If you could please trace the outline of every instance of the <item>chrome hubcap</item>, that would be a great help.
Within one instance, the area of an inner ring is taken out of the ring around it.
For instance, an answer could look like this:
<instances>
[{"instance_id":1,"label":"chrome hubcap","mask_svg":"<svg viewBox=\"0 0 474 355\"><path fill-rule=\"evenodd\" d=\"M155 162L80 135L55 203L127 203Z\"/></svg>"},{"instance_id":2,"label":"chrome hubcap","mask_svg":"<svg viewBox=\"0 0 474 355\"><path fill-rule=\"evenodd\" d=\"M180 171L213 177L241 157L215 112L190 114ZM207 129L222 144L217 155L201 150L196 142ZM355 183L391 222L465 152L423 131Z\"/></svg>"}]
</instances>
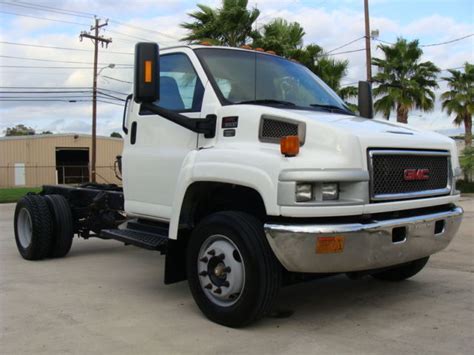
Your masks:
<instances>
[{"instance_id":1,"label":"chrome hubcap","mask_svg":"<svg viewBox=\"0 0 474 355\"><path fill-rule=\"evenodd\" d=\"M237 302L240 297L244 287L245 281L245 269L240 252L235 244L228 238L222 235L213 235L206 240L201 247L198 258L197 267L200 283L204 293L212 302L221 306L230 306Z\"/></svg>"},{"instance_id":2,"label":"chrome hubcap","mask_svg":"<svg viewBox=\"0 0 474 355\"><path fill-rule=\"evenodd\" d=\"M25 249L29 247L31 243L33 229L31 216L29 212L26 208L22 208L19 213L18 218L17 225L19 241L22 247Z\"/></svg>"}]
</instances>

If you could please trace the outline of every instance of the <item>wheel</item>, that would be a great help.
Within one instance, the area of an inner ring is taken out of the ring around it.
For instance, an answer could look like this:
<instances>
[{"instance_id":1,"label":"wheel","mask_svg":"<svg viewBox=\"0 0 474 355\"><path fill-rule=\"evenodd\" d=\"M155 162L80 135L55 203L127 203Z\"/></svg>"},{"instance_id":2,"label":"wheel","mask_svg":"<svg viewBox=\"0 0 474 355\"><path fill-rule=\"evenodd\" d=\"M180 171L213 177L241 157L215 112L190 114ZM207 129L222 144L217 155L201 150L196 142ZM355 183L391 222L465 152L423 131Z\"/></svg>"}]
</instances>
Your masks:
<instances>
[{"instance_id":1,"label":"wheel","mask_svg":"<svg viewBox=\"0 0 474 355\"><path fill-rule=\"evenodd\" d=\"M48 256L55 258L63 257L68 254L72 245L74 230L73 220L71 210L67 200L64 196L51 194L53 195L46 195L45 198L51 211L53 226L53 241Z\"/></svg>"},{"instance_id":2,"label":"wheel","mask_svg":"<svg viewBox=\"0 0 474 355\"><path fill-rule=\"evenodd\" d=\"M387 281L402 281L411 277L415 275L422 270L429 260L429 256L424 258L418 259L384 271L372 274L371 276L377 279Z\"/></svg>"},{"instance_id":3,"label":"wheel","mask_svg":"<svg viewBox=\"0 0 474 355\"><path fill-rule=\"evenodd\" d=\"M270 248L265 237L262 223L252 216L241 212L228 211L215 213L205 218L192 233L187 252L187 271L189 286L194 299L201 310L211 321L230 327L239 327L247 325L259 319L269 312L276 297L281 284L281 266Z\"/></svg>"},{"instance_id":4,"label":"wheel","mask_svg":"<svg viewBox=\"0 0 474 355\"><path fill-rule=\"evenodd\" d=\"M22 257L28 260L39 260L48 256L52 243L52 221L51 214L46 201L44 197L39 195L27 195L18 202L15 210L14 221L14 226L15 238L18 250Z\"/></svg>"}]
</instances>

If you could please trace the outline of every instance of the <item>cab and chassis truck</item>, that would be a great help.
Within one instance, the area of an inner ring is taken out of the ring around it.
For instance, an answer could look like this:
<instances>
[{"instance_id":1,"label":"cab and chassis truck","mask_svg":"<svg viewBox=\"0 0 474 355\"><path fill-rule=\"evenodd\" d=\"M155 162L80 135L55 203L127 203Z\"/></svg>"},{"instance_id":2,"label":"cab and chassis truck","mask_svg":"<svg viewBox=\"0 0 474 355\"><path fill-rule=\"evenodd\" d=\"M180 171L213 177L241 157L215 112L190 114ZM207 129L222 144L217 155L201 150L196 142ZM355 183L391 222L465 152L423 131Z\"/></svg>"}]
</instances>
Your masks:
<instances>
[{"instance_id":1,"label":"cab and chassis truck","mask_svg":"<svg viewBox=\"0 0 474 355\"><path fill-rule=\"evenodd\" d=\"M435 133L385 121L373 120L371 86L366 82L359 82L359 115L355 115L327 85L301 64L265 52L236 48L201 46L181 46L160 50L156 43L138 43L135 49L134 88L125 105L123 118L124 146L119 165L124 185L87 184L79 186L48 185L38 194L28 194L17 203L14 220L15 237L19 253L27 260L62 257L69 253L73 237L111 239L165 254L164 283L169 284L187 279L192 294L199 308L212 321L231 327L245 326L269 313L280 287L296 281L345 273L353 278L364 275L387 281L401 281L419 273L431 255L445 248L453 238L461 222L463 210L455 205L460 196L455 187L456 178L460 173L456 148L453 140Z\"/></svg>"}]
</instances>

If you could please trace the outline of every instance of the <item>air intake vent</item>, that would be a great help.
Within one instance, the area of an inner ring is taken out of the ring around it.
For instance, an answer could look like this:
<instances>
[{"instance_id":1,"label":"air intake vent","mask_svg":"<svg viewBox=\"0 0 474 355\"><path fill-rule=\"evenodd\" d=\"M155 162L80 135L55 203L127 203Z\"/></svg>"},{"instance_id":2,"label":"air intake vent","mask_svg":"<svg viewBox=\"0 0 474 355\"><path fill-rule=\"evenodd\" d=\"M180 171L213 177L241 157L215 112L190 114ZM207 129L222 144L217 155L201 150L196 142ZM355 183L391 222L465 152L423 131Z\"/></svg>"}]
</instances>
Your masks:
<instances>
[{"instance_id":1,"label":"air intake vent","mask_svg":"<svg viewBox=\"0 0 474 355\"><path fill-rule=\"evenodd\" d=\"M262 117L260 126L259 139L264 142L276 143L280 142L281 137L293 135L298 135L302 144L304 141L304 123L302 123L285 119L279 118Z\"/></svg>"}]
</instances>

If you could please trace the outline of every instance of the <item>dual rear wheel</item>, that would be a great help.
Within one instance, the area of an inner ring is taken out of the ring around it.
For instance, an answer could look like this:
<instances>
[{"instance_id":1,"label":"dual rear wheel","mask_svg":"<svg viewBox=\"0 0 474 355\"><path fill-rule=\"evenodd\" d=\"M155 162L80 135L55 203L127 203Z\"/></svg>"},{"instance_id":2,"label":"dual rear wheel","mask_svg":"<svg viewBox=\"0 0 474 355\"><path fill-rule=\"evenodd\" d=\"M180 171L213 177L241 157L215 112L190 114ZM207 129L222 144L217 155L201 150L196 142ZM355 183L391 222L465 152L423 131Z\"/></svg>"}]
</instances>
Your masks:
<instances>
[{"instance_id":1,"label":"dual rear wheel","mask_svg":"<svg viewBox=\"0 0 474 355\"><path fill-rule=\"evenodd\" d=\"M46 258L56 258L65 256L71 248L73 236L73 221L71 211L67 201L62 195L27 195L18 202L15 211L14 224L15 238L18 250L22 257L28 260L40 260Z\"/></svg>"}]
</instances>

